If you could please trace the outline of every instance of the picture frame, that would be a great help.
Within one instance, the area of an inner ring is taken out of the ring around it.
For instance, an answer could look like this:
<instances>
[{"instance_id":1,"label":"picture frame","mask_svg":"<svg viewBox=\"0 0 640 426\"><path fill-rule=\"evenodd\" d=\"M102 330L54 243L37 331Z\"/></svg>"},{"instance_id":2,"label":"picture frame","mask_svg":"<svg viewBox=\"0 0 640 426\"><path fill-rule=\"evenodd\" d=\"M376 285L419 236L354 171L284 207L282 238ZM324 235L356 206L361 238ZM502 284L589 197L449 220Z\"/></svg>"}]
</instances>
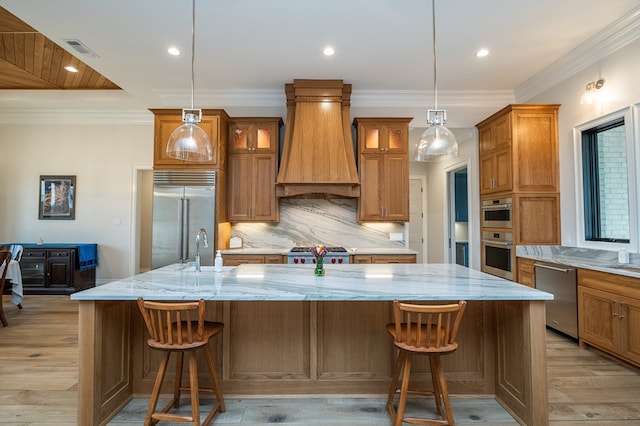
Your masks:
<instances>
[{"instance_id":1,"label":"picture frame","mask_svg":"<svg viewBox=\"0 0 640 426\"><path fill-rule=\"evenodd\" d=\"M39 220L75 220L75 207L76 175L41 175L39 182Z\"/></svg>"}]
</instances>

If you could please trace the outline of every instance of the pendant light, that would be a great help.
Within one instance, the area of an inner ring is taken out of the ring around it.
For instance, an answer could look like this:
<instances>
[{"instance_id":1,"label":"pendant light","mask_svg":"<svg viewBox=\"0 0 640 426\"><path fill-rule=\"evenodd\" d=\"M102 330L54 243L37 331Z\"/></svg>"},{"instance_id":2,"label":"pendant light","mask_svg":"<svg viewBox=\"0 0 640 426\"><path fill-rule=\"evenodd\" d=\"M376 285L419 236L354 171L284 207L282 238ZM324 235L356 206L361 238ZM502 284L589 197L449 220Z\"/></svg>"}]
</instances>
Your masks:
<instances>
[{"instance_id":1,"label":"pendant light","mask_svg":"<svg viewBox=\"0 0 640 426\"><path fill-rule=\"evenodd\" d=\"M436 37L435 0L432 0L433 45L433 63L434 93L434 109L427 110L427 122L430 126L422 135L416 149L414 159L421 162L430 161L438 161L446 157L458 155L458 145L454 134L448 129L444 125L446 121L446 110L439 110L437 100L437 70Z\"/></svg>"},{"instance_id":2,"label":"pendant light","mask_svg":"<svg viewBox=\"0 0 640 426\"><path fill-rule=\"evenodd\" d=\"M212 144L206 132L197 124L201 122L202 116L202 110L194 108L194 73L195 51L195 0L192 0L192 36L191 40L192 44L191 55L191 109L182 109L182 120L184 124L174 130L170 136L167 145L166 152L167 156L185 161L200 162L210 161L213 157L212 152Z\"/></svg>"}]
</instances>

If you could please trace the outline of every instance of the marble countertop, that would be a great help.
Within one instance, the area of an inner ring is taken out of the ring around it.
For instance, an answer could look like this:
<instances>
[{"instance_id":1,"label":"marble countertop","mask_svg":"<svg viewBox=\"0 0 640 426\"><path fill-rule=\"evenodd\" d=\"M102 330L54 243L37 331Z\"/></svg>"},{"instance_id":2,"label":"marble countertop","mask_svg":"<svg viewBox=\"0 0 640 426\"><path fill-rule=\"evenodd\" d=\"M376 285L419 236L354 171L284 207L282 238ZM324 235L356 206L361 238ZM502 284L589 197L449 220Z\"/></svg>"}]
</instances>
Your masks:
<instances>
[{"instance_id":1,"label":"marble countertop","mask_svg":"<svg viewBox=\"0 0 640 426\"><path fill-rule=\"evenodd\" d=\"M247 264L236 267L224 267L223 272L213 272L213 267L205 267L198 273L190 266L175 264L72 294L71 300L135 300L140 296L148 299L161 300L195 300L199 299L223 301L384 301L396 299L413 300L552 300L553 295L475 270L454 264L355 264L327 266L325 277L314 277L312 265Z\"/></svg>"},{"instance_id":2,"label":"marble countertop","mask_svg":"<svg viewBox=\"0 0 640 426\"><path fill-rule=\"evenodd\" d=\"M346 248L349 255L359 254L368 255L394 255L413 254L417 254L417 251L411 249L401 248ZM253 254L258 255L285 255L289 252L291 248L240 248L236 249L227 249L221 250L223 256L227 254L230 255L236 254L241 255L249 255Z\"/></svg>"},{"instance_id":3,"label":"marble countertop","mask_svg":"<svg viewBox=\"0 0 640 426\"><path fill-rule=\"evenodd\" d=\"M621 265L618 261L618 252L585 248L562 246L516 246L516 256L546 262L577 268L587 269L627 276L636 278L640 278L640 256L636 254L630 254L630 263Z\"/></svg>"}]
</instances>

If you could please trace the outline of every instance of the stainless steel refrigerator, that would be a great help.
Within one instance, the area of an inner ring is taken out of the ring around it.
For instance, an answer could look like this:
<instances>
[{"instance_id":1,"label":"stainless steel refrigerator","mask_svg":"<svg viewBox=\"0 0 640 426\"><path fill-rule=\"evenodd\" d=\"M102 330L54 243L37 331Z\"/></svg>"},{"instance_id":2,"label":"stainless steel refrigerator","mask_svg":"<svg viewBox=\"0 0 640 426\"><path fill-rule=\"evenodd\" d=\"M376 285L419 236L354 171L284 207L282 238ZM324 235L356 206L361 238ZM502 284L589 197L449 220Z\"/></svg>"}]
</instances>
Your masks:
<instances>
[{"instance_id":1,"label":"stainless steel refrigerator","mask_svg":"<svg viewBox=\"0 0 640 426\"><path fill-rule=\"evenodd\" d=\"M208 248L204 247L201 239L199 248L202 265L213 265L213 259L215 235L215 184L216 178L215 171L154 171L153 214L152 241L152 269L175 263L182 263L194 261L196 252L196 236L201 228L205 229L208 242Z\"/></svg>"}]
</instances>

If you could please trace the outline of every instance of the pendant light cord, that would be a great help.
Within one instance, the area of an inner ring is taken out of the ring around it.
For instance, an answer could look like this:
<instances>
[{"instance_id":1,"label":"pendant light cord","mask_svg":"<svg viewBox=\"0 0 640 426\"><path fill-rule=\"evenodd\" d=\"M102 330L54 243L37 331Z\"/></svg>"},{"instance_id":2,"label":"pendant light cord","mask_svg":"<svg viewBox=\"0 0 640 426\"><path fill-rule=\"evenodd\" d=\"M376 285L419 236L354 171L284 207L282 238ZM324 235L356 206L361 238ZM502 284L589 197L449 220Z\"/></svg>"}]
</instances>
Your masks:
<instances>
[{"instance_id":1,"label":"pendant light cord","mask_svg":"<svg viewBox=\"0 0 640 426\"><path fill-rule=\"evenodd\" d=\"M435 0L432 0L432 13L433 49L433 68L434 90L434 102L435 110L439 109L438 108L437 97L437 67L436 44L436 30L435 7Z\"/></svg>"},{"instance_id":2,"label":"pendant light cord","mask_svg":"<svg viewBox=\"0 0 640 426\"><path fill-rule=\"evenodd\" d=\"M194 88L195 82L194 84L195 76L194 78L195 50L195 0L192 0L192 20L191 51L191 109L194 109Z\"/></svg>"}]
</instances>

